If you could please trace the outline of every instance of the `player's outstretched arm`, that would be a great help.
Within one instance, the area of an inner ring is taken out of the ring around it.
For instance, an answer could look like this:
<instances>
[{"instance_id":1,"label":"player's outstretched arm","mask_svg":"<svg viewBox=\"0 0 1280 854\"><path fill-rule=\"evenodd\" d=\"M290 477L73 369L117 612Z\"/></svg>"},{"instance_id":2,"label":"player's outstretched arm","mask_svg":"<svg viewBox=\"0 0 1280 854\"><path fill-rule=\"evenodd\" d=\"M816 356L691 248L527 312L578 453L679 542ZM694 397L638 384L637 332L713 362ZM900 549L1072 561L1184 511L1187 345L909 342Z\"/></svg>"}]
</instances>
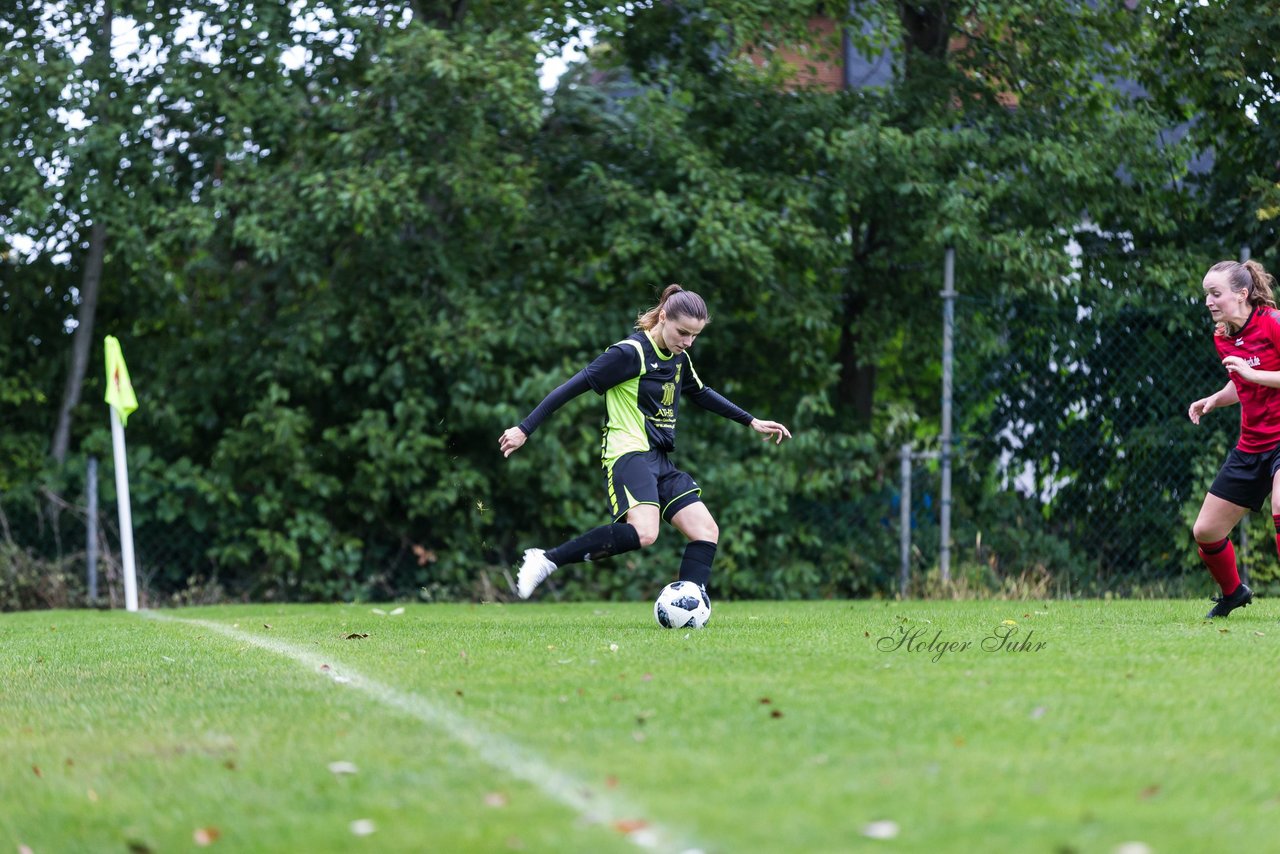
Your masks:
<instances>
[{"instance_id":1,"label":"player's outstretched arm","mask_svg":"<svg viewBox=\"0 0 1280 854\"><path fill-rule=\"evenodd\" d=\"M518 425L505 430L499 441L500 449L505 458L522 446L528 438L548 416L570 400L590 389L590 385L585 371L581 371L553 391Z\"/></svg>"},{"instance_id":2,"label":"player's outstretched arm","mask_svg":"<svg viewBox=\"0 0 1280 854\"><path fill-rule=\"evenodd\" d=\"M792 438L791 432L783 425L777 422L758 419L752 419L749 426L754 430L764 435L766 440L771 437L775 437L775 444L781 444L782 440Z\"/></svg>"}]
</instances>

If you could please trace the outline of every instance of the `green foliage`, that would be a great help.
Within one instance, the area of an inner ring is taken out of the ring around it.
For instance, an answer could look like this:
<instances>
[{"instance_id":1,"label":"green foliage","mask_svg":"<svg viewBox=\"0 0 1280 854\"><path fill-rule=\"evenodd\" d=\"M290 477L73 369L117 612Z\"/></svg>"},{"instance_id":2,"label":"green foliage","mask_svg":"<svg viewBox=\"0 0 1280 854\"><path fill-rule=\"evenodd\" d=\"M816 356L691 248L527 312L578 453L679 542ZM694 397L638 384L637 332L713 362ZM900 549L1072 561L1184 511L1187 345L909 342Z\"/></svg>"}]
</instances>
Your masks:
<instances>
[{"instance_id":1,"label":"green foliage","mask_svg":"<svg viewBox=\"0 0 1280 854\"><path fill-rule=\"evenodd\" d=\"M0 258L0 488L28 503L81 492L84 457L110 458L97 345L76 416L68 471L50 471L44 458L69 355L87 222L104 220L110 235L96 325L121 338L142 406L128 428L135 522L149 584L178 595L196 574L235 596L305 599L502 597L508 569L525 546L553 544L605 520L596 450L601 408L595 397L566 406L510 461L497 452L497 435L629 328L669 281L706 295L714 320L693 355L703 379L750 411L791 425L795 442L767 449L748 431L685 408L678 461L697 477L724 532L716 581L728 596L882 595L896 586L896 448L936 444L940 371L936 343L942 250L957 246L963 292L1014 301L964 342L994 385L960 415L990 462L1020 402L1065 395L1093 412L1139 410L1145 375L1045 372L1046 363L1108 364L1111 331L1130 328L1129 305L1182 298L1185 278L1207 256L1202 199L1187 193L1187 161L1207 137L1172 144L1164 132L1190 114L1143 69L1191 73L1167 47L1190 36L1115 3L855 4L850 35L869 57L887 50L895 73L891 87L833 92L795 82L779 51L810 39L814 4L549 5L384 3L295 20L289 7L236 2L185 4L201 17L199 40L181 35L187 9L121 4L148 39L137 57L75 63L68 45L93 33L101 11L53 10L56 37L20 16L1 20L0 230L35 247ZM1070 547L1088 507L1107 506L1147 563L1159 563L1133 467L1098 452L1076 465L1055 509L1072 523L1005 526L1023 515L991 466L969 470L957 537L984 536L1004 574L1042 565L1077 582L1098 571L1121 573L1119 554L1082 556ZM1190 439L1163 411L1099 427L1049 403L1024 456L1043 478L1055 472L1051 438L1060 434L1096 452L1122 432L1128 454L1149 458ZM567 597L637 597L674 572L681 544L673 533L645 553L556 575L554 591ZM1201 334L1186 314L1134 327L1156 364L1177 358ZM590 29L596 43L550 97L537 88L536 61ZM1260 124L1242 169L1214 167L1215 199L1257 184L1270 137ZM1099 303L1103 345L1070 334L1075 307ZM1192 92L1206 103L1237 60L1224 57ZM1179 514L1194 491L1182 454L1169 498ZM56 118L59 107L93 117L82 133ZM1070 308L1037 327L1030 305ZM148 556L148 541L177 541L167 560ZM1155 95L1144 101L1123 80L1142 79ZM838 39L807 55L838 56Z\"/></svg>"}]
</instances>

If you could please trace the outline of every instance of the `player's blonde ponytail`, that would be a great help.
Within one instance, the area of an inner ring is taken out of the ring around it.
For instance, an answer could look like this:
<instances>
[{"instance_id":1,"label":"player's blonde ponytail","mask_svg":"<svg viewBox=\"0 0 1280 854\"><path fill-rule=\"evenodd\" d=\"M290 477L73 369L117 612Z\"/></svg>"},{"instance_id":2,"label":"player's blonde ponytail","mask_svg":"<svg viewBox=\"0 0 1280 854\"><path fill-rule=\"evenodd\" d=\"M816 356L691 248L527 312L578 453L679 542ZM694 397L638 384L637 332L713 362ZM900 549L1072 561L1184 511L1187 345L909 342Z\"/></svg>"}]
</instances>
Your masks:
<instances>
[{"instance_id":1,"label":"player's blonde ponytail","mask_svg":"<svg viewBox=\"0 0 1280 854\"><path fill-rule=\"evenodd\" d=\"M651 331L658 322L659 313L665 310L668 317L683 317L696 320L708 321L708 312L705 302L698 294L684 289L678 284L670 284L664 290L657 305L639 314L634 327L638 330Z\"/></svg>"},{"instance_id":2,"label":"player's blonde ponytail","mask_svg":"<svg viewBox=\"0 0 1280 854\"><path fill-rule=\"evenodd\" d=\"M1277 307L1274 291L1275 279L1259 262L1250 259L1242 265L1247 271L1251 279L1252 286L1250 290L1249 299L1250 304L1255 306L1264 305L1273 308Z\"/></svg>"}]
</instances>

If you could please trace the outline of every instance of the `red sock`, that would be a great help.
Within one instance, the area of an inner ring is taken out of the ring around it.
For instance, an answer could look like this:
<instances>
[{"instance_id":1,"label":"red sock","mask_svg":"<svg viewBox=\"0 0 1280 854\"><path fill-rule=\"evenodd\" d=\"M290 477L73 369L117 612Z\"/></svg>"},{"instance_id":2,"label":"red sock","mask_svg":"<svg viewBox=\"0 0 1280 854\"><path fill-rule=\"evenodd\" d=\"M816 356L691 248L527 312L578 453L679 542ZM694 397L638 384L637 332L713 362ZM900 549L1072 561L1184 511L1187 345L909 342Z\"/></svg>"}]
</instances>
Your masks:
<instances>
[{"instance_id":1,"label":"red sock","mask_svg":"<svg viewBox=\"0 0 1280 854\"><path fill-rule=\"evenodd\" d=\"M1238 574L1233 546L1229 537L1215 543L1205 543L1197 542L1200 557L1222 590L1223 595L1231 595L1241 583Z\"/></svg>"}]
</instances>

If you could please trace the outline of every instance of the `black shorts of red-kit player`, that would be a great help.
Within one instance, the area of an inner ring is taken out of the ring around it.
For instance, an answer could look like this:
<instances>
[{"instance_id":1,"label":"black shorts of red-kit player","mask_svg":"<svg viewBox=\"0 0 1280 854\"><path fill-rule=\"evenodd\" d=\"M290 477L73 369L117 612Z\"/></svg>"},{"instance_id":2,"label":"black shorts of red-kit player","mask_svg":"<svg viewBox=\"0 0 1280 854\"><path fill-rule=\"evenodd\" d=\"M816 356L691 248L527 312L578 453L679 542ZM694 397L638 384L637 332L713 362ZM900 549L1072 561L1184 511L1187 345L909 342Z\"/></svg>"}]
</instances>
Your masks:
<instances>
[{"instance_id":1,"label":"black shorts of red-kit player","mask_svg":"<svg viewBox=\"0 0 1280 854\"><path fill-rule=\"evenodd\" d=\"M1209 493L1230 503L1257 511L1272 493L1275 477L1280 470L1280 445L1268 450L1255 453L1244 452L1236 448L1231 449L1209 489Z\"/></svg>"},{"instance_id":2,"label":"black shorts of red-kit player","mask_svg":"<svg viewBox=\"0 0 1280 854\"><path fill-rule=\"evenodd\" d=\"M679 581L692 581L706 588L710 581L712 567L718 544L708 541L691 541L685 548L681 565L679 571Z\"/></svg>"},{"instance_id":3,"label":"black shorts of red-kit player","mask_svg":"<svg viewBox=\"0 0 1280 854\"><path fill-rule=\"evenodd\" d=\"M640 545L639 537L635 527L627 523L616 523L598 527L545 553L546 557L558 567L582 561L593 561L638 549Z\"/></svg>"}]
</instances>

